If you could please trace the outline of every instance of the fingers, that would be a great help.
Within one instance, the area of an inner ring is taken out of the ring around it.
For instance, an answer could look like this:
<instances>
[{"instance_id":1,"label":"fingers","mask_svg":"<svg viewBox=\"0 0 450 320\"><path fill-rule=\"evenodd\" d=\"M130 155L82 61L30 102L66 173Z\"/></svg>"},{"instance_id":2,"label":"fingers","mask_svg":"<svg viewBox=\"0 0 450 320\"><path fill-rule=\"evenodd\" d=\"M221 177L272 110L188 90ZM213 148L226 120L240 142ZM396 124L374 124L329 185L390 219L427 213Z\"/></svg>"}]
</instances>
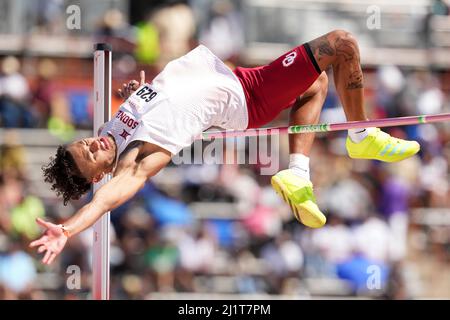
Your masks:
<instances>
[{"instance_id":1,"label":"fingers","mask_svg":"<svg viewBox=\"0 0 450 320\"><path fill-rule=\"evenodd\" d=\"M146 84L145 83L145 72L146 71L142 70L140 72L140 85Z\"/></svg>"},{"instance_id":2,"label":"fingers","mask_svg":"<svg viewBox=\"0 0 450 320\"><path fill-rule=\"evenodd\" d=\"M45 264L48 264L48 262L51 257L53 253L49 250L47 250L47 252L45 254L43 260L42 258L42 262Z\"/></svg>"},{"instance_id":3,"label":"fingers","mask_svg":"<svg viewBox=\"0 0 450 320\"><path fill-rule=\"evenodd\" d=\"M48 229L52 227L51 226L54 224L44 221L44 220L40 218L36 218L36 222L43 227Z\"/></svg>"},{"instance_id":4,"label":"fingers","mask_svg":"<svg viewBox=\"0 0 450 320\"><path fill-rule=\"evenodd\" d=\"M128 84L124 83L123 82L122 89L124 96L124 98L127 98L129 95L129 91Z\"/></svg>"},{"instance_id":5,"label":"fingers","mask_svg":"<svg viewBox=\"0 0 450 320\"><path fill-rule=\"evenodd\" d=\"M130 81L128 85L129 85L130 95L132 90L133 91L134 91L138 89L139 87L140 86L138 81L134 80L133 80L131 81Z\"/></svg>"},{"instance_id":6,"label":"fingers","mask_svg":"<svg viewBox=\"0 0 450 320\"><path fill-rule=\"evenodd\" d=\"M49 265L54 261L57 256L57 254L50 251L47 251L47 252L42 261L45 264Z\"/></svg>"},{"instance_id":7,"label":"fingers","mask_svg":"<svg viewBox=\"0 0 450 320\"><path fill-rule=\"evenodd\" d=\"M49 260L48 258L48 263L46 264L50 264L49 265L53 262L57 255L56 253L52 253L50 256Z\"/></svg>"},{"instance_id":8,"label":"fingers","mask_svg":"<svg viewBox=\"0 0 450 320\"><path fill-rule=\"evenodd\" d=\"M44 256L41 263L49 265L50 264L54 261L58 254L58 253L53 252L47 245L43 244L37 250L38 253L42 253L45 252Z\"/></svg>"},{"instance_id":9,"label":"fingers","mask_svg":"<svg viewBox=\"0 0 450 320\"><path fill-rule=\"evenodd\" d=\"M34 241L29 244L30 247L35 247L43 245L48 241L48 236L44 235L42 237Z\"/></svg>"},{"instance_id":10,"label":"fingers","mask_svg":"<svg viewBox=\"0 0 450 320\"><path fill-rule=\"evenodd\" d=\"M42 245L47 241L47 237L45 236L44 236L39 239L32 242L31 242L29 246L32 247L34 247Z\"/></svg>"},{"instance_id":11,"label":"fingers","mask_svg":"<svg viewBox=\"0 0 450 320\"><path fill-rule=\"evenodd\" d=\"M142 85L145 84L145 71L141 70L140 73L140 82L136 81L137 80L132 80L127 83L123 83L121 89L118 89L118 93L121 98L126 99L136 90Z\"/></svg>"}]
</instances>

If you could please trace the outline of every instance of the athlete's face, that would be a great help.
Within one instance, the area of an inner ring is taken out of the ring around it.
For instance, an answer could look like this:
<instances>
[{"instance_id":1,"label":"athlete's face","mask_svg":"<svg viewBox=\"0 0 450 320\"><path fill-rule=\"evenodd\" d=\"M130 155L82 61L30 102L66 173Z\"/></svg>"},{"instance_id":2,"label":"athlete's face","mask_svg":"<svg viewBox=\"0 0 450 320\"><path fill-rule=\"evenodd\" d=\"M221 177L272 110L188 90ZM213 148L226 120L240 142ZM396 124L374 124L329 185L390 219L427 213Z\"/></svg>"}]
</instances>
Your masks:
<instances>
[{"instance_id":1,"label":"athlete's face","mask_svg":"<svg viewBox=\"0 0 450 320\"><path fill-rule=\"evenodd\" d=\"M84 177L91 182L98 182L103 176L103 175L112 171L115 159L116 147L114 139L109 136L104 136L102 137L88 138L76 141L70 144L66 149L70 152L74 159L76 164Z\"/></svg>"}]
</instances>

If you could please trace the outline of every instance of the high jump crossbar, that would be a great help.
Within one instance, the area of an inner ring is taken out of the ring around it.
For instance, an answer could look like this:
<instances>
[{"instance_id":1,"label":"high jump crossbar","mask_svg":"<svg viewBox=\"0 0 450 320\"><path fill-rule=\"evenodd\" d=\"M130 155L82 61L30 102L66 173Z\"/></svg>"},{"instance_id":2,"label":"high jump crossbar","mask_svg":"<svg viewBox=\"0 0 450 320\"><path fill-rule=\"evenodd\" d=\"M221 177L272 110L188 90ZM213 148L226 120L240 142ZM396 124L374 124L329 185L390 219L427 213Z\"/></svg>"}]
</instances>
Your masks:
<instances>
[{"instance_id":1,"label":"high jump crossbar","mask_svg":"<svg viewBox=\"0 0 450 320\"><path fill-rule=\"evenodd\" d=\"M204 139L223 138L272 135L291 134L303 133L339 131L351 129L360 129L372 127L387 127L409 125L441 122L450 121L450 113L441 113L443 114L411 116L405 117L387 118L371 120L336 123L329 124L327 123L307 125L297 125L285 127L260 128L256 129L218 131L206 131L196 138L198 140Z\"/></svg>"},{"instance_id":2,"label":"high jump crossbar","mask_svg":"<svg viewBox=\"0 0 450 320\"><path fill-rule=\"evenodd\" d=\"M104 43L98 43L94 45L94 89L93 136L97 136L100 127L111 119L111 85L112 49L111 45ZM96 300L109 300L110 292L110 212L106 212L94 225L93 230L92 283L92 298ZM94 184L93 189L94 193L104 184L110 179L110 175L106 175L100 182Z\"/></svg>"}]
</instances>

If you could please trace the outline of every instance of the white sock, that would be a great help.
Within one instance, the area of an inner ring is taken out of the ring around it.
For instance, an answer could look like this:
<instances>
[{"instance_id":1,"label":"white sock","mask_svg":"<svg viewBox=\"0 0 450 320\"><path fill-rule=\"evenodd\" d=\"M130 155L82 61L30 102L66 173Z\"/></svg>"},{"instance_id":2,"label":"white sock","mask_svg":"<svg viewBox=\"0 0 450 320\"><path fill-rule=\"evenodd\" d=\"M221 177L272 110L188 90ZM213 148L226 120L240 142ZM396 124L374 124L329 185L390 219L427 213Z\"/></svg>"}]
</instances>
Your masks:
<instances>
[{"instance_id":1,"label":"white sock","mask_svg":"<svg viewBox=\"0 0 450 320\"><path fill-rule=\"evenodd\" d=\"M309 162L310 158L302 154L298 153L295 153L290 155L289 169L295 174L305 179L310 180L310 175Z\"/></svg>"},{"instance_id":2,"label":"white sock","mask_svg":"<svg viewBox=\"0 0 450 320\"><path fill-rule=\"evenodd\" d=\"M351 139L354 143L358 143L364 140L368 135L371 129L372 128L366 128L364 129L350 129L349 128L348 133Z\"/></svg>"}]
</instances>

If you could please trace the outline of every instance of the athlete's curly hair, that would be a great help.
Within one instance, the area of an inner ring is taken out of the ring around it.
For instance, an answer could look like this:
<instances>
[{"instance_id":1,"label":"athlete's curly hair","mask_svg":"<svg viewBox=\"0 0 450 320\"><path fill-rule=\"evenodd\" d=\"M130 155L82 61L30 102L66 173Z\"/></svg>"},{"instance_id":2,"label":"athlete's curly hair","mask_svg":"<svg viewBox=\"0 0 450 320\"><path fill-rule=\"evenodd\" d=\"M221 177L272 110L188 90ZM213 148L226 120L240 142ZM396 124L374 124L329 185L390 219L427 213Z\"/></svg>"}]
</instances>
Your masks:
<instances>
[{"instance_id":1,"label":"athlete's curly hair","mask_svg":"<svg viewBox=\"0 0 450 320\"><path fill-rule=\"evenodd\" d=\"M57 150L56 157L52 157L49 164L42 167L45 179L44 181L52 184L51 189L55 191L58 197L62 195L65 206L71 199L77 200L91 188L91 185L86 178L81 175L80 171L75 162L73 157L65 146L59 146Z\"/></svg>"}]
</instances>

